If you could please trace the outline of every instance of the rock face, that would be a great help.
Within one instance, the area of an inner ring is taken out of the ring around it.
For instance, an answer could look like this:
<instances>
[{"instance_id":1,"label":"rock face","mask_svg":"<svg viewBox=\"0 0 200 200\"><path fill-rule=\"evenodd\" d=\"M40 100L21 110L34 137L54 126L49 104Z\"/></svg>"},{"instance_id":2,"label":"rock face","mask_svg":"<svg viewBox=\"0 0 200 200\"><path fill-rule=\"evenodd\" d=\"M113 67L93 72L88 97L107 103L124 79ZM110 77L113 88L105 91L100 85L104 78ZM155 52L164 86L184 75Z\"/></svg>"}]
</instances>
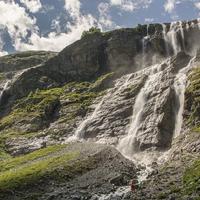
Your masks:
<instances>
[{"instance_id":1,"label":"rock face","mask_svg":"<svg viewBox=\"0 0 200 200\"><path fill-rule=\"evenodd\" d=\"M116 81L115 87L109 90L105 96L104 96L99 104L98 110L94 110L95 114L89 121L86 115L86 120L82 122L78 129L79 136L85 139L90 139L101 142L116 144L121 137L128 134L127 140L128 144L122 144L123 148L128 145L136 151L144 150L152 147L160 149L165 149L170 147L174 132L175 126L176 111L175 111L177 98L174 86L175 79L178 71L187 66L191 58L183 53L179 53L175 58L168 59L160 64L155 65L133 74L127 75ZM133 138L132 144L129 143Z\"/></svg>"},{"instance_id":2,"label":"rock face","mask_svg":"<svg viewBox=\"0 0 200 200\"><path fill-rule=\"evenodd\" d=\"M200 32L198 19L191 22L179 22L168 24L155 24L140 26L133 29L122 29L104 33L95 33L85 37L64 49L60 53L38 52L29 52L0 58L0 160L4 160L0 165L0 191L3 199L13 199L13 191L17 199L116 199L131 199L130 190L127 186L130 179L136 178L140 181L150 176L153 181L147 181L141 191L136 193L136 199L143 199L143 191L146 199L167 199L167 196L180 198L185 195L198 196L197 180L199 163L198 159L200 122L199 113L199 79L199 70L200 54L197 50L200 46ZM171 164L166 162L166 168L170 167L175 170L177 160L179 168L176 176L172 173L159 167L157 163L169 158ZM181 156L193 161L198 160L188 170L185 175ZM173 194L177 191L170 188L170 180L165 184L160 183L168 178L179 185L180 195ZM166 187L165 195L156 193ZM159 179L161 188L155 184ZM191 175L190 173L193 169L197 170ZM149 166L153 171L149 174ZM29 191L27 196L23 191ZM183 182L181 176L185 176ZM10 66L12 62L16 63ZM139 174L135 173L140 170Z\"/></svg>"},{"instance_id":3,"label":"rock face","mask_svg":"<svg viewBox=\"0 0 200 200\"><path fill-rule=\"evenodd\" d=\"M12 72L25 69L36 66L48 60L52 57L53 57L58 53L53 52L37 51L26 51L28 52L23 52L10 55L6 56L0 58L0 73L5 72Z\"/></svg>"}]
</instances>

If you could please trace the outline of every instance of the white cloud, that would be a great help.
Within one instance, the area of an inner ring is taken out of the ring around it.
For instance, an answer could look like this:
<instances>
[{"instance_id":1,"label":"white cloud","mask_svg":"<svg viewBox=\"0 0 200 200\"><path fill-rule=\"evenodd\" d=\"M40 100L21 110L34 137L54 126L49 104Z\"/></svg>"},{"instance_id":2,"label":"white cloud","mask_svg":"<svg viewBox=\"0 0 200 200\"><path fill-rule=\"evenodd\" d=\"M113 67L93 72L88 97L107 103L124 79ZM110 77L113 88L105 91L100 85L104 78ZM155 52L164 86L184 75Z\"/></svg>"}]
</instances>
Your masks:
<instances>
[{"instance_id":1,"label":"white cloud","mask_svg":"<svg viewBox=\"0 0 200 200\"><path fill-rule=\"evenodd\" d=\"M0 31L0 57L8 54L8 52L4 51L3 48L4 47L5 43L2 38L3 36L1 35L3 35Z\"/></svg>"},{"instance_id":2,"label":"white cloud","mask_svg":"<svg viewBox=\"0 0 200 200\"><path fill-rule=\"evenodd\" d=\"M29 32L35 32L37 31L37 27L35 26L36 22L36 18L32 18L28 15L23 7L21 7L13 1L3 2L5 1L0 1L0 24L9 34L12 40L14 46L15 46L19 43L20 43L22 38L26 38Z\"/></svg>"},{"instance_id":3,"label":"white cloud","mask_svg":"<svg viewBox=\"0 0 200 200\"><path fill-rule=\"evenodd\" d=\"M196 8L200 9L200 2L198 2L194 4Z\"/></svg>"},{"instance_id":4,"label":"white cloud","mask_svg":"<svg viewBox=\"0 0 200 200\"><path fill-rule=\"evenodd\" d=\"M102 28L104 30L115 28L117 27L115 23L112 20L111 16L109 15L110 5L107 3L103 3L103 2L98 5L99 16L100 14L98 21L98 23L101 29Z\"/></svg>"},{"instance_id":5,"label":"white cloud","mask_svg":"<svg viewBox=\"0 0 200 200\"><path fill-rule=\"evenodd\" d=\"M164 5L164 8L166 12L171 13L172 13L172 12L175 8L176 0L167 0Z\"/></svg>"},{"instance_id":6,"label":"white cloud","mask_svg":"<svg viewBox=\"0 0 200 200\"><path fill-rule=\"evenodd\" d=\"M115 6L122 10L131 12L131 11L142 8L148 8L149 6L152 2L152 0L110 0L110 4L111 6Z\"/></svg>"},{"instance_id":7,"label":"white cloud","mask_svg":"<svg viewBox=\"0 0 200 200\"><path fill-rule=\"evenodd\" d=\"M60 33L61 31L60 18L61 17L57 17L57 18L52 20L51 25L51 29L56 30L57 33Z\"/></svg>"},{"instance_id":8,"label":"white cloud","mask_svg":"<svg viewBox=\"0 0 200 200\"><path fill-rule=\"evenodd\" d=\"M145 18L145 22L149 23L154 22L154 18Z\"/></svg>"},{"instance_id":9,"label":"white cloud","mask_svg":"<svg viewBox=\"0 0 200 200\"><path fill-rule=\"evenodd\" d=\"M39 33L34 31L28 39L28 42L24 42L22 41L15 47L19 50L44 50L59 51L63 49L66 46L72 43L80 38L83 31L88 29L98 23L97 22L96 19L91 15L90 14L86 15L83 15L80 10L81 6L81 3L77 0L65 0L65 7L66 11L72 19L71 20L71 21L67 23L67 32L65 33L60 33L60 23L59 18L53 20L51 25L51 29L52 28L56 29L56 32L50 32L46 37L42 36L39 35Z\"/></svg>"},{"instance_id":10,"label":"white cloud","mask_svg":"<svg viewBox=\"0 0 200 200\"><path fill-rule=\"evenodd\" d=\"M66 46L72 43L80 38L83 31L88 29L98 23L92 15L83 15L80 10L81 3L77 0L69 0L65 1L65 9L69 9L67 11L72 19L72 21L67 23L67 32L63 33L59 33L59 19L55 19L52 23L56 31L51 32L46 36L40 35L38 26L36 24L36 19L30 16L26 11L24 7L20 7L14 0L10 0L6 2L0 0L0 29L6 29L12 40L13 45L17 51L32 50L43 50L60 51Z\"/></svg>"},{"instance_id":11,"label":"white cloud","mask_svg":"<svg viewBox=\"0 0 200 200\"><path fill-rule=\"evenodd\" d=\"M79 0L65 0L65 7L66 11L70 14L71 17L76 18L80 16L80 10L81 4Z\"/></svg>"},{"instance_id":12,"label":"white cloud","mask_svg":"<svg viewBox=\"0 0 200 200\"><path fill-rule=\"evenodd\" d=\"M40 1L41 0L20 0L21 3L25 5L30 12L35 13L39 11L42 7L42 5Z\"/></svg>"},{"instance_id":13,"label":"white cloud","mask_svg":"<svg viewBox=\"0 0 200 200\"><path fill-rule=\"evenodd\" d=\"M76 24L75 25L69 24L68 23L68 27L69 31L66 33L60 33L58 34L54 32L50 32L47 37L40 36L36 33L33 33L29 39L28 43L25 43L21 42L17 48L20 50L44 50L59 51L63 49L66 46L72 43L80 38L82 33L84 30L88 30L90 27L94 25L94 21L93 17L89 16L88 16L84 18Z\"/></svg>"}]
</instances>

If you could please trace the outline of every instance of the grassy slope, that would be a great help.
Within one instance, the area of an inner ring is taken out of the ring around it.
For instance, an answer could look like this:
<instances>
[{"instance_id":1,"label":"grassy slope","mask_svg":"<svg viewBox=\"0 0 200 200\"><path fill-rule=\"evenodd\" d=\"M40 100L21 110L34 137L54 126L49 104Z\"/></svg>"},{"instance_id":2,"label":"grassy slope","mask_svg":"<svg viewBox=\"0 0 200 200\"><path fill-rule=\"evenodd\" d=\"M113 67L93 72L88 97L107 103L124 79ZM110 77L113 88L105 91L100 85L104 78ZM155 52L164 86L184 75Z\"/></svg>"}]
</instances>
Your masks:
<instances>
[{"instance_id":1,"label":"grassy slope","mask_svg":"<svg viewBox=\"0 0 200 200\"><path fill-rule=\"evenodd\" d=\"M200 67L196 67L192 72L189 77L190 84L189 85L186 91L186 101L185 106L189 114L187 117L187 122L193 132L198 135L200 134ZM200 194L200 158L193 163L188 165L190 166L186 168L186 169L184 173L183 180L183 193L190 195L190 194L194 193L198 193Z\"/></svg>"},{"instance_id":2,"label":"grassy slope","mask_svg":"<svg viewBox=\"0 0 200 200\"><path fill-rule=\"evenodd\" d=\"M5 142L8 139L20 137L25 137L29 138L37 136L39 131L47 127L52 121L56 120L60 123L71 123L75 120L77 116L85 115L89 107L97 96L103 95L101 91L105 89L108 86L104 84L111 78L113 74L106 74L98 79L94 82L72 82L67 84L62 87L58 88L54 88L46 90L38 90L34 92L31 92L28 96L18 100L12 108L10 113L6 116L0 119L0 160L10 157L6 152ZM54 114L62 109L68 110L66 114L55 119ZM23 127L29 124L29 129L27 130Z\"/></svg>"}]
</instances>

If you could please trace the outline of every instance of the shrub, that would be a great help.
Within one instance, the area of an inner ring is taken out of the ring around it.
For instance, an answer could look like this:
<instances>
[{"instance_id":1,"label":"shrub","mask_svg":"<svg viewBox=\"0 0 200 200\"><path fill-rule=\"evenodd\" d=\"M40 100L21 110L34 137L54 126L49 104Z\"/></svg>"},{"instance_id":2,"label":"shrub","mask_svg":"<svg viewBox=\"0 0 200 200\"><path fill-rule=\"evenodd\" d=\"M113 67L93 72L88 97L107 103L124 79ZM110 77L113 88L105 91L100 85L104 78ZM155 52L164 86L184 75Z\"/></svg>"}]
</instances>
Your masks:
<instances>
[{"instance_id":1,"label":"shrub","mask_svg":"<svg viewBox=\"0 0 200 200\"><path fill-rule=\"evenodd\" d=\"M81 38L88 37L86 36L90 35L98 33L101 33L101 30L100 29L96 27L93 27L91 28L87 31L83 31Z\"/></svg>"}]
</instances>

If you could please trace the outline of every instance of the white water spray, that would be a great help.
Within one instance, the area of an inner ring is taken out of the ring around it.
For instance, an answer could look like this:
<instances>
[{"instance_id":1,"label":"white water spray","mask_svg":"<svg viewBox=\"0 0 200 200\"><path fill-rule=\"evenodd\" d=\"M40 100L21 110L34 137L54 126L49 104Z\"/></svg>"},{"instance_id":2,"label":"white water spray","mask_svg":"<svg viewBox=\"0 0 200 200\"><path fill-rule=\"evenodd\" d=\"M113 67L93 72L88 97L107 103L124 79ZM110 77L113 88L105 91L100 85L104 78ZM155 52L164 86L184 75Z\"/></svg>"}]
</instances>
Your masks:
<instances>
[{"instance_id":1,"label":"white water spray","mask_svg":"<svg viewBox=\"0 0 200 200\"><path fill-rule=\"evenodd\" d=\"M87 128L88 124L89 124L97 117L99 112L101 112L101 108L105 100L111 95L115 94L124 88L126 88L128 84L130 77L131 79L132 74L130 74L126 76L125 77L122 84L120 81L121 86L115 91L113 92L115 93L110 93L108 92L96 106L92 114L90 115L80 124L76 130L74 135L68 138L67 138L66 142L71 142L79 140L79 141L84 140L85 136L85 132ZM117 82L115 86L118 86L118 82Z\"/></svg>"},{"instance_id":2,"label":"white water spray","mask_svg":"<svg viewBox=\"0 0 200 200\"><path fill-rule=\"evenodd\" d=\"M169 55L169 45L171 46L175 55L182 50L182 49L177 37L178 35L178 33L180 33L182 42L183 49L185 52L185 37L184 33L183 24L180 20L179 22L172 22L170 25L169 31L167 33L167 29L165 24L162 25L163 29L163 37L165 41L165 46L167 53L168 57Z\"/></svg>"},{"instance_id":3,"label":"white water spray","mask_svg":"<svg viewBox=\"0 0 200 200\"><path fill-rule=\"evenodd\" d=\"M143 88L142 88L137 96L133 109L133 114L131 119L130 128L129 127L127 136L120 140L119 145L118 143L117 149L126 157L130 159L134 159L133 154L134 156L135 150L135 146L137 137L137 133L141 125L141 122L143 114L143 110L146 103L149 92L152 90L152 86L156 79L159 75L161 69L161 65L163 64L158 64L149 68L142 70L143 73L147 73L149 76Z\"/></svg>"},{"instance_id":4,"label":"white water spray","mask_svg":"<svg viewBox=\"0 0 200 200\"><path fill-rule=\"evenodd\" d=\"M4 85L1 91L0 92L0 102L1 104L2 97L4 93L8 88L10 84L11 81L9 79Z\"/></svg>"},{"instance_id":5,"label":"white water spray","mask_svg":"<svg viewBox=\"0 0 200 200\"><path fill-rule=\"evenodd\" d=\"M184 106L185 96L184 98L186 86L187 80L187 73L192 66L193 60L194 62L195 57L191 59L187 66L179 71L175 78L174 87L176 95L177 102L178 106L177 104L178 109L176 113L175 127L174 132L174 136L175 138L179 136L180 135L183 121L183 116Z\"/></svg>"}]
</instances>

